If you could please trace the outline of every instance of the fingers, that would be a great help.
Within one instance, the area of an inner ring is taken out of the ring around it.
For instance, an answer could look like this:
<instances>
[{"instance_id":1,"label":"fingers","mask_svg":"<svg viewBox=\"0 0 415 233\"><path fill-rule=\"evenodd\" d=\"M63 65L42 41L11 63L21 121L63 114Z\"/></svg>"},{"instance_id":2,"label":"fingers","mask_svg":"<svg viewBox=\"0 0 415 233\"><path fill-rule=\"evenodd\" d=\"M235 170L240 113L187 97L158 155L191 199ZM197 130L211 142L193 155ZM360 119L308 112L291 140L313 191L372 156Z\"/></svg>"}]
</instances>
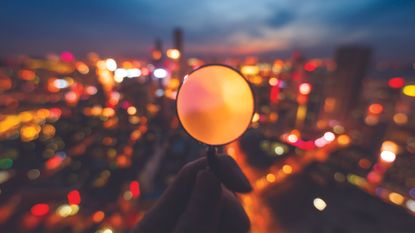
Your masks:
<instances>
[{"instance_id":1,"label":"fingers","mask_svg":"<svg viewBox=\"0 0 415 233\"><path fill-rule=\"evenodd\" d=\"M219 179L209 170L203 170L198 173L195 185L191 197L185 210L178 222L175 232L211 232L215 230L214 227L219 222L221 198L221 185Z\"/></svg>"},{"instance_id":2,"label":"fingers","mask_svg":"<svg viewBox=\"0 0 415 233\"><path fill-rule=\"evenodd\" d=\"M201 158L184 166L179 173L174 182L170 185L156 204L146 215L139 224L135 232L171 232L174 228L180 217L185 211L187 206L189 206L189 199L194 201L192 191L195 193L196 176L200 170L207 168L207 162L206 158ZM248 192L252 190L249 182L236 163L229 155L221 155L217 156L215 174L209 171L209 175L204 174L202 177L206 176L211 178L200 178L199 182L206 179L212 181L212 175L220 185L220 183L217 176L226 187L234 192ZM211 191L207 189L208 195ZM209 196L206 198L213 198L213 196ZM215 198L211 200L216 202ZM198 187L203 184L199 183L199 186ZM212 218L212 216L206 218Z\"/></svg>"},{"instance_id":3,"label":"fingers","mask_svg":"<svg viewBox=\"0 0 415 233\"><path fill-rule=\"evenodd\" d=\"M222 193L223 199L221 209L220 221L218 225L217 232L230 233L245 233L249 231L250 227L250 223L249 219L241 205L235 196L235 195L225 188L224 187Z\"/></svg>"},{"instance_id":4,"label":"fingers","mask_svg":"<svg viewBox=\"0 0 415 233\"><path fill-rule=\"evenodd\" d=\"M171 232L180 216L186 208L188 201L191 196L195 182L197 173L202 169L207 168L207 163L206 158L201 158L185 165L178 174L174 182L170 185L156 204L145 216L138 226L136 232L144 232L148 233L155 232Z\"/></svg>"},{"instance_id":5,"label":"fingers","mask_svg":"<svg viewBox=\"0 0 415 233\"><path fill-rule=\"evenodd\" d=\"M218 155L217 158L217 165L215 171L222 182L228 189L234 192L245 193L252 191L252 188L248 180L239 167L233 158L227 155Z\"/></svg>"}]
</instances>

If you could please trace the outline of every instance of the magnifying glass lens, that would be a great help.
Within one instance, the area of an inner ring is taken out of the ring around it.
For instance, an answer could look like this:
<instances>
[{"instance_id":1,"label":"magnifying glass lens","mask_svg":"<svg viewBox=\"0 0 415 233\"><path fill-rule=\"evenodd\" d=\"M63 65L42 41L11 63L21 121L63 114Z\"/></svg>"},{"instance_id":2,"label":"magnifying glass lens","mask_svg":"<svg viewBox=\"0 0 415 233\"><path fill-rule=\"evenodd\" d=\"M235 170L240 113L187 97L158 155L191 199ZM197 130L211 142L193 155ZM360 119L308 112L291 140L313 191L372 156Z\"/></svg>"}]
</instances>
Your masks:
<instances>
[{"instance_id":1,"label":"magnifying glass lens","mask_svg":"<svg viewBox=\"0 0 415 233\"><path fill-rule=\"evenodd\" d=\"M177 111L180 122L187 133L200 142L210 145L222 145L233 141L240 137L246 130L249 126L254 112L254 100L252 91L246 79L238 72L232 68L222 65L208 65L199 68L186 76L179 90L177 98Z\"/></svg>"}]
</instances>

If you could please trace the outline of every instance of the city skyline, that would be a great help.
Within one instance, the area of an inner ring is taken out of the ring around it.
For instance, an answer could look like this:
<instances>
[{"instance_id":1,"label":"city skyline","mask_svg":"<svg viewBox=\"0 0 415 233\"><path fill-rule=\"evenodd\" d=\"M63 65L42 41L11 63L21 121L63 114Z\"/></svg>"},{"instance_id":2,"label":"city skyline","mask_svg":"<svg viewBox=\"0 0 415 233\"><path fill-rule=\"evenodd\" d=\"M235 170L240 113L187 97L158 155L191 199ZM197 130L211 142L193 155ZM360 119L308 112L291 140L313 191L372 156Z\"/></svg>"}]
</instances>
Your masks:
<instances>
[{"instance_id":1,"label":"city skyline","mask_svg":"<svg viewBox=\"0 0 415 233\"><path fill-rule=\"evenodd\" d=\"M374 59L383 60L413 61L415 33L411 30L414 26L415 17L412 13L415 8L415 1L338 1L334 2L316 1L229 1L223 2L211 1L195 2L186 0L165 2L129 0L118 2L108 0L102 1L31 1L19 0L17 1L1 1L0 6L0 26L3 31L0 41L0 57L19 54L42 55L52 52L72 51L76 54L85 54L92 51L105 55L135 57L148 55L156 38L163 40L164 49L171 47L171 31L176 27L181 27L185 33L185 53L194 56L244 56L249 55L272 56L286 56L295 50L303 51L308 57L332 57L336 47L346 44L361 44L374 48Z\"/></svg>"}]
</instances>

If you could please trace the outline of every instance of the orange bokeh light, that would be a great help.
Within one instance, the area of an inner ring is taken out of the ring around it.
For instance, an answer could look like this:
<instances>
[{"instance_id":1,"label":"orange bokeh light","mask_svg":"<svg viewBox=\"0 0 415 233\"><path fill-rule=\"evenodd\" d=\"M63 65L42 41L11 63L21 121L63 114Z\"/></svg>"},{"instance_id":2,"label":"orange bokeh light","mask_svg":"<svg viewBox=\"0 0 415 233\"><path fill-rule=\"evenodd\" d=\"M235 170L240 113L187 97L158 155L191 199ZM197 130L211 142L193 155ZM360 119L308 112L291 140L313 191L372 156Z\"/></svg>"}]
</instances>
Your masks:
<instances>
[{"instance_id":1,"label":"orange bokeh light","mask_svg":"<svg viewBox=\"0 0 415 233\"><path fill-rule=\"evenodd\" d=\"M376 104L371 104L368 109L370 113L375 114L379 114L383 112L383 106L381 104L375 103Z\"/></svg>"}]
</instances>

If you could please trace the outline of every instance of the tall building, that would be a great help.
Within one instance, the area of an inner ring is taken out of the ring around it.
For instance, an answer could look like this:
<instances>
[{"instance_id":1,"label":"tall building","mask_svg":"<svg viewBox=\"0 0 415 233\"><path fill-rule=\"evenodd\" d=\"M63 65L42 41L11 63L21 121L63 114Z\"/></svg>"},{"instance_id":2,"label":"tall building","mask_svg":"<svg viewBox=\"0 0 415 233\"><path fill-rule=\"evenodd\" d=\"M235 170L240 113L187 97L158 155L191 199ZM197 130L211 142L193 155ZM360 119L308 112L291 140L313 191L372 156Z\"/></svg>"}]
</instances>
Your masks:
<instances>
[{"instance_id":1,"label":"tall building","mask_svg":"<svg viewBox=\"0 0 415 233\"><path fill-rule=\"evenodd\" d=\"M356 109L360 95L362 86L362 82L365 76L370 61L371 53L370 48L362 47L349 46L338 48L335 54L336 69L328 80L325 89L325 96L321 111L320 118L323 122L327 122L330 120L336 120L345 125L346 125L353 121L352 112Z\"/></svg>"},{"instance_id":2,"label":"tall building","mask_svg":"<svg viewBox=\"0 0 415 233\"><path fill-rule=\"evenodd\" d=\"M151 56L154 64L159 64L162 60L163 57L162 42L160 39L156 39L155 42L154 46L151 53Z\"/></svg>"},{"instance_id":3,"label":"tall building","mask_svg":"<svg viewBox=\"0 0 415 233\"><path fill-rule=\"evenodd\" d=\"M175 28L173 32L173 48L179 50L182 54L183 50L183 32L181 28Z\"/></svg>"},{"instance_id":4,"label":"tall building","mask_svg":"<svg viewBox=\"0 0 415 233\"><path fill-rule=\"evenodd\" d=\"M173 30L173 48L178 50L180 55L180 56L177 61L178 69L177 68L177 73L178 77L183 78L186 73L187 73L187 70L185 70L186 66L184 57L183 44L183 30L180 28L178 27Z\"/></svg>"}]
</instances>

